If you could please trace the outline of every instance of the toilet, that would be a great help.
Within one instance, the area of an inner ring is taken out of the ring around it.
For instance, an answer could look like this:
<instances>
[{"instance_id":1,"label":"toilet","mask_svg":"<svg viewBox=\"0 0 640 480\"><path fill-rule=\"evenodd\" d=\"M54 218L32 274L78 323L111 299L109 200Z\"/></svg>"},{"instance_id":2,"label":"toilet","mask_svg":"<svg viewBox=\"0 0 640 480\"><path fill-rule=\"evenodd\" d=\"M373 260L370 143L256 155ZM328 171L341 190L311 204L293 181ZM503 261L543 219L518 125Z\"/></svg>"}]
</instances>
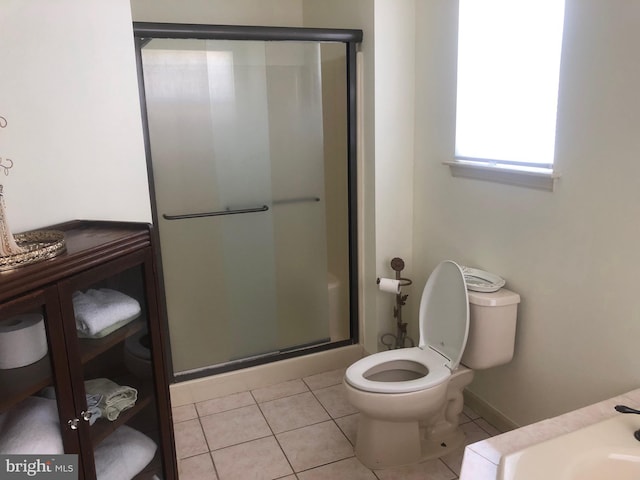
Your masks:
<instances>
[{"instance_id":1,"label":"toilet","mask_svg":"<svg viewBox=\"0 0 640 480\"><path fill-rule=\"evenodd\" d=\"M358 458L363 464L372 469L403 465L443 456L464 443L464 434L459 427L459 420L463 407L463 389L473 380L473 369L485 369L508 363L513 357L517 311L520 295L503 288L492 293L468 291L462 269L454 261L444 261L437 266L426 283L420 303L419 320L420 339L418 347L390 350L370 355L356 362L346 370L344 381L349 402L360 411L355 451Z\"/></svg>"}]
</instances>

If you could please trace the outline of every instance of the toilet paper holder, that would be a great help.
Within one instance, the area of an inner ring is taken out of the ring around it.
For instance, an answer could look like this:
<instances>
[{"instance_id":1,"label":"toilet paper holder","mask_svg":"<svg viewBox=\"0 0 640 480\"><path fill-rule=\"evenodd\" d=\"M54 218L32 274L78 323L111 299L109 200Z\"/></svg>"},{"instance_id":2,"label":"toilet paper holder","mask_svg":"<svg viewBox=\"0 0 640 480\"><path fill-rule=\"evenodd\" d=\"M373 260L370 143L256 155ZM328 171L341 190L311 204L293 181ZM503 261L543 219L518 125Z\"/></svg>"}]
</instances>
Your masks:
<instances>
[{"instance_id":1,"label":"toilet paper holder","mask_svg":"<svg viewBox=\"0 0 640 480\"><path fill-rule=\"evenodd\" d=\"M395 303L393 310L393 316L396 321L397 330L395 335L391 333L383 334L380 339L381 343L386 346L388 350L408 347L406 346L414 347L415 343L413 339L407 335L407 323L403 322L402 317L402 308L405 304L409 294L403 294L399 287L408 286L412 284L412 280L402 277L401 273L405 266L404 260L396 256L391 260L390 265L395 274L395 278L398 282L398 289L396 294ZM379 277L376 284L380 284L381 280Z\"/></svg>"}]
</instances>

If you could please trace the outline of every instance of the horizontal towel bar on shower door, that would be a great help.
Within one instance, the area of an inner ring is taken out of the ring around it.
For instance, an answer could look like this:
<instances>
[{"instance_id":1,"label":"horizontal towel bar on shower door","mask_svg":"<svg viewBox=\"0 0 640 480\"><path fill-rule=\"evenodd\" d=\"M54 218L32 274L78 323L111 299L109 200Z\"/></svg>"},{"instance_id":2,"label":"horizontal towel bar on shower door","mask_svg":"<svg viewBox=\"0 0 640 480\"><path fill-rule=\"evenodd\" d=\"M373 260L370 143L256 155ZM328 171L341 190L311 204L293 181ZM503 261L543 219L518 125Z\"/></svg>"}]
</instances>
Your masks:
<instances>
[{"instance_id":1,"label":"horizontal towel bar on shower door","mask_svg":"<svg viewBox=\"0 0 640 480\"><path fill-rule=\"evenodd\" d=\"M278 200L276 200L272 201L273 205L286 204L292 203L309 202L319 202L321 198L315 197L299 197L301 198L297 198Z\"/></svg>"},{"instance_id":2,"label":"horizontal towel bar on shower door","mask_svg":"<svg viewBox=\"0 0 640 480\"><path fill-rule=\"evenodd\" d=\"M167 220L175 220L197 218L217 216L227 215L231 215L249 213L269 211L269 207L266 205L262 205L264 206L254 208L244 209L228 210L209 212L201 213L197 213L176 215L172 215L162 214L163 218Z\"/></svg>"}]
</instances>

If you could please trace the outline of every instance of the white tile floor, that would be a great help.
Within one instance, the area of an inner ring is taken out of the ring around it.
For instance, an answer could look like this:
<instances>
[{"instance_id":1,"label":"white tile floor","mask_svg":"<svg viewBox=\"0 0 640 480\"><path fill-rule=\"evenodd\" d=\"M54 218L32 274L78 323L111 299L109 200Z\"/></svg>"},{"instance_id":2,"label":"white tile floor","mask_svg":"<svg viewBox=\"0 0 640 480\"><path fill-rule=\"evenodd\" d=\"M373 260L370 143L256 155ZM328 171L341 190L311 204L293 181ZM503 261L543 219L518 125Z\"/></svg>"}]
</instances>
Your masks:
<instances>
[{"instance_id":1,"label":"white tile floor","mask_svg":"<svg viewBox=\"0 0 640 480\"><path fill-rule=\"evenodd\" d=\"M371 471L355 459L353 447L357 425L358 413L347 401L342 381L344 370L335 370L328 372L246 392L174 408L173 415L180 480L247 480L251 479L346 480L413 480L452 480L458 478L464 447L441 458L410 466ZM466 407L460 425L467 435L467 443L472 443L500 433L497 429Z\"/></svg>"}]
</instances>

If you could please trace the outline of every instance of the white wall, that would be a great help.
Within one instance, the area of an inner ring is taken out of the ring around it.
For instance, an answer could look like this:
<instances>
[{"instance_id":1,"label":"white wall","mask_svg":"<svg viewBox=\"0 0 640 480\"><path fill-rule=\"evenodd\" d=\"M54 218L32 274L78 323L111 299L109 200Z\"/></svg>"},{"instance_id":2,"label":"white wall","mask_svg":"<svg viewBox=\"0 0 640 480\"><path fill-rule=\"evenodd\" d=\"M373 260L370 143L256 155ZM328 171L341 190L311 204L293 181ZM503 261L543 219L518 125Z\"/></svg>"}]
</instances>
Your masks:
<instances>
[{"instance_id":1,"label":"white wall","mask_svg":"<svg viewBox=\"0 0 640 480\"><path fill-rule=\"evenodd\" d=\"M361 162L359 166L360 244L360 293L361 341L366 351L375 352L382 348L379 342L381 334L397 332L393 315L394 296L378 292L375 279L380 276L394 277L389 261L396 256L404 259L407 267L403 275L410 277L412 273L413 168L414 154L414 118L415 0L344 1L340 0L303 0L305 26L363 29L364 38L361 48L363 58L361 108ZM410 288L405 290L415 302L416 290ZM413 305L408 301L406 321Z\"/></svg>"},{"instance_id":2,"label":"white wall","mask_svg":"<svg viewBox=\"0 0 640 480\"><path fill-rule=\"evenodd\" d=\"M374 3L369 0L303 0L303 11L304 27L352 28L363 30L363 41L360 48L362 63L361 94L358 101L361 114L358 127L362 137L359 145L358 178L358 199L360 210L358 215L359 243L359 296L360 340L366 350L372 352L377 350L376 284L375 283L376 274L375 213L375 55L375 14Z\"/></svg>"},{"instance_id":3,"label":"white wall","mask_svg":"<svg viewBox=\"0 0 640 480\"><path fill-rule=\"evenodd\" d=\"M406 267L401 274L405 278L412 278L414 265L412 229L413 209L414 122L415 88L415 0L375 0L375 34L376 38L375 59L375 212L376 233L375 238L377 276L395 278L395 273L390 267L391 258L398 257L403 259ZM393 317L395 295L376 291L377 322L375 330L378 340L383 333L397 333L396 321ZM409 322L409 331L417 345L417 321L410 321L412 309L419 304L421 292L413 287L402 288L402 293L409 294L406 305L403 309L403 322ZM380 344L374 351L384 348ZM366 278L367 283L376 279Z\"/></svg>"},{"instance_id":4,"label":"white wall","mask_svg":"<svg viewBox=\"0 0 640 480\"><path fill-rule=\"evenodd\" d=\"M176 23L217 24L242 25L284 26L301 26L302 18L302 5L301 0L131 0L131 8L134 21Z\"/></svg>"},{"instance_id":5,"label":"white wall","mask_svg":"<svg viewBox=\"0 0 640 480\"><path fill-rule=\"evenodd\" d=\"M8 127L0 131L0 157L13 159L15 165L8 177L2 176L11 227L16 232L78 218L147 221L151 219L129 4L126 0L57 0L3 0L0 18L0 66L0 114L8 120Z\"/></svg>"},{"instance_id":6,"label":"white wall","mask_svg":"<svg viewBox=\"0 0 640 480\"><path fill-rule=\"evenodd\" d=\"M565 41L560 88L556 164L562 176L553 193L453 177L441 162L452 158L454 141L457 2L436 0L418 3L416 53L416 144L414 234L416 277L423 279L440 260L447 258L498 273L507 280L507 286L521 294L515 359L509 365L478 373L470 389L517 424L524 424L566 411L639 387L640 365L638 342L640 335L640 308L637 302L636 268L640 263L640 191L638 187L640 139L640 63L638 58L640 3L627 1L567 0Z\"/></svg>"}]
</instances>

